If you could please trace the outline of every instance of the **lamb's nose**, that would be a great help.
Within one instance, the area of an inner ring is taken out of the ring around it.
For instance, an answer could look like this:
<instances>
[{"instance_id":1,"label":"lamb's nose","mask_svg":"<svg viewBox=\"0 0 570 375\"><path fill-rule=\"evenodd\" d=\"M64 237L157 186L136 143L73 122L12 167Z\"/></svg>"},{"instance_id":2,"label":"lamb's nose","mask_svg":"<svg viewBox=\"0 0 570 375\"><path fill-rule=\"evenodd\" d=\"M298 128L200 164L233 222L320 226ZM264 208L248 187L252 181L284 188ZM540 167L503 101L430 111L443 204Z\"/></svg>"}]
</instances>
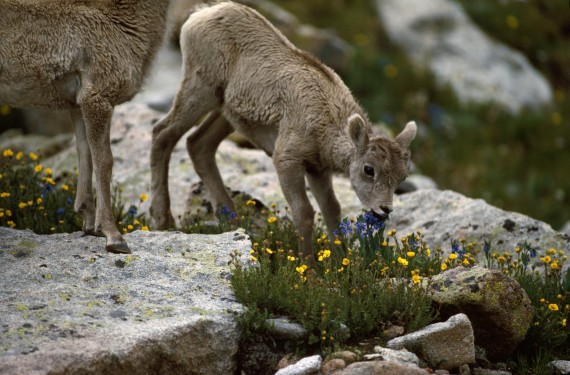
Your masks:
<instances>
[{"instance_id":1,"label":"lamb's nose","mask_svg":"<svg viewBox=\"0 0 570 375\"><path fill-rule=\"evenodd\" d=\"M382 206L380 207L382 211L386 214L390 214L393 210L391 207L387 206Z\"/></svg>"}]
</instances>

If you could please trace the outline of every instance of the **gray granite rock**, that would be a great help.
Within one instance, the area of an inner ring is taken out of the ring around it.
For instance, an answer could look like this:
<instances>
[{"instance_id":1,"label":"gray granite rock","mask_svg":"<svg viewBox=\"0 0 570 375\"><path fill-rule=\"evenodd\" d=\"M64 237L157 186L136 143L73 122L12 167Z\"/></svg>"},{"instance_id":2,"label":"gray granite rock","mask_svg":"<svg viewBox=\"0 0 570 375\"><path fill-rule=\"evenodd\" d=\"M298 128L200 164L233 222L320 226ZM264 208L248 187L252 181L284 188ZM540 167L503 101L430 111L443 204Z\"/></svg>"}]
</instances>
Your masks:
<instances>
[{"instance_id":1,"label":"gray granite rock","mask_svg":"<svg viewBox=\"0 0 570 375\"><path fill-rule=\"evenodd\" d=\"M452 370L457 368L464 364L470 364L475 362L475 349L473 332L471 324L468 318L465 314L458 314L448 319L446 322L432 324L417 331L391 340L387 343L387 347L393 349L406 349L414 353L431 367L437 369Z\"/></svg>"},{"instance_id":2,"label":"gray granite rock","mask_svg":"<svg viewBox=\"0 0 570 375\"><path fill-rule=\"evenodd\" d=\"M233 315L241 311L241 306L235 300L229 281L230 270L227 263L231 252L238 250L247 255L251 243L243 233L231 232L219 235L188 235L176 232L150 232L136 231L125 236L133 251L133 255L118 255L103 252L104 238L84 237L79 233L42 235L0 227L0 273L3 279L0 294L0 373L13 375L90 373L95 374L169 374L176 373L199 374L228 374L234 372L239 335Z\"/></svg>"},{"instance_id":3,"label":"gray granite rock","mask_svg":"<svg viewBox=\"0 0 570 375\"><path fill-rule=\"evenodd\" d=\"M391 40L401 47L417 65L432 71L441 85L449 85L463 102L496 103L513 112L517 112L526 107L539 107L551 103L553 96L552 87L544 77L533 67L525 56L509 47L494 40L481 31L468 17L458 3L447 0L376 0L379 16Z\"/></svg>"}]
</instances>

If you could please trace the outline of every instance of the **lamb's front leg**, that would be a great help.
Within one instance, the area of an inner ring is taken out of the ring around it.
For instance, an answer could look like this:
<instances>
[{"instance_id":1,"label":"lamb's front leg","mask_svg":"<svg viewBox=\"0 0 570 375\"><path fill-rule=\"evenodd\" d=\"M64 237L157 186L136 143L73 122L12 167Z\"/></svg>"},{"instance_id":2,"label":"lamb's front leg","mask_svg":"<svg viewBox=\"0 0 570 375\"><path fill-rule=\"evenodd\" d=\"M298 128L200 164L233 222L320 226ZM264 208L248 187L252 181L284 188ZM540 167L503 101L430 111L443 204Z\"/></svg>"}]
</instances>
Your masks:
<instances>
[{"instance_id":1,"label":"lamb's front leg","mask_svg":"<svg viewBox=\"0 0 570 375\"><path fill-rule=\"evenodd\" d=\"M341 207L334 192L332 182L332 174L327 170L320 172L307 173L307 178L311 191L315 197L327 226L329 237L332 241L334 238L334 230L337 228L340 221Z\"/></svg>"},{"instance_id":2,"label":"lamb's front leg","mask_svg":"<svg viewBox=\"0 0 570 375\"><path fill-rule=\"evenodd\" d=\"M114 253L123 253L127 254L132 253L116 226L112 211L111 194L111 183L113 160L110 144L110 126L113 109L112 105L106 100L97 95L90 95L83 100L81 104L82 111L85 124L85 133L92 157L93 165L96 178L97 196L97 202L95 224L95 231L101 231L106 238L106 251Z\"/></svg>"},{"instance_id":3,"label":"lamb's front leg","mask_svg":"<svg viewBox=\"0 0 570 375\"><path fill-rule=\"evenodd\" d=\"M308 198L306 191L304 166L301 160L297 160L293 158L289 158L287 154L276 150L273 155L273 159L282 189L285 197L291 209L292 217L300 238L300 248L303 258L310 263L314 265L315 260L312 248L312 237L313 229L314 211Z\"/></svg>"}]
</instances>

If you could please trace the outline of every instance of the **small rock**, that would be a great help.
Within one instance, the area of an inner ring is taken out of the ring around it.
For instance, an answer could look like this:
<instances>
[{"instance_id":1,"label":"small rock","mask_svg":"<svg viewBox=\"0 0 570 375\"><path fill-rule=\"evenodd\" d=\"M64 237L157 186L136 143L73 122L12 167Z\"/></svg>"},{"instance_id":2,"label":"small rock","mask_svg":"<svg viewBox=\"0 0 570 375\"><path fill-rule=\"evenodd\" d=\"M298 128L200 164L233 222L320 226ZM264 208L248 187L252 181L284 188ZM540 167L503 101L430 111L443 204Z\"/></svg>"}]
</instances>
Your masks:
<instances>
[{"instance_id":1,"label":"small rock","mask_svg":"<svg viewBox=\"0 0 570 375\"><path fill-rule=\"evenodd\" d=\"M434 374L441 375L446 375L450 373L448 370L439 369L434 371Z\"/></svg>"},{"instance_id":2,"label":"small rock","mask_svg":"<svg viewBox=\"0 0 570 375\"><path fill-rule=\"evenodd\" d=\"M321 369L321 372L326 375L332 373L337 370L344 369L347 365L345 361L339 358L334 358L324 363L324 364Z\"/></svg>"},{"instance_id":3,"label":"small rock","mask_svg":"<svg viewBox=\"0 0 570 375\"><path fill-rule=\"evenodd\" d=\"M470 365L465 364L461 366L460 365L459 372L460 370L460 375L471 375L471 370L469 366Z\"/></svg>"},{"instance_id":4,"label":"small rock","mask_svg":"<svg viewBox=\"0 0 570 375\"><path fill-rule=\"evenodd\" d=\"M429 374L427 371L419 368L414 368L392 361L374 361L370 362L357 362L350 365L341 372L340 375L361 375L365 374L374 375L424 375Z\"/></svg>"},{"instance_id":5,"label":"small rock","mask_svg":"<svg viewBox=\"0 0 570 375\"><path fill-rule=\"evenodd\" d=\"M268 329L270 334L277 338L287 340L301 340L307 337L308 333L306 329L299 323L293 322L286 318L273 318L267 320Z\"/></svg>"},{"instance_id":6,"label":"small rock","mask_svg":"<svg viewBox=\"0 0 570 375\"><path fill-rule=\"evenodd\" d=\"M553 368L555 372L555 374L559 374L563 375L570 374L570 361L562 360L556 360L549 363L549 367Z\"/></svg>"},{"instance_id":7,"label":"small rock","mask_svg":"<svg viewBox=\"0 0 570 375\"><path fill-rule=\"evenodd\" d=\"M502 370L483 369L479 368L474 368L472 374L475 375L512 375L511 372Z\"/></svg>"},{"instance_id":8,"label":"small rock","mask_svg":"<svg viewBox=\"0 0 570 375\"><path fill-rule=\"evenodd\" d=\"M458 314L448 319L446 322L432 324L416 332L390 340L387 344L388 348L399 349L405 348L414 353L432 367L442 369L451 370L457 368L462 365L475 362L475 351L473 331L471 324L468 318L465 314Z\"/></svg>"},{"instance_id":9,"label":"small rock","mask_svg":"<svg viewBox=\"0 0 570 375\"><path fill-rule=\"evenodd\" d=\"M396 337L403 335L405 331L404 327L396 325L394 325L389 327L382 332L382 335L386 340L390 340Z\"/></svg>"},{"instance_id":10,"label":"small rock","mask_svg":"<svg viewBox=\"0 0 570 375\"><path fill-rule=\"evenodd\" d=\"M374 352L380 354L384 361L394 361L406 365L410 365L415 367L419 366L420 362L419 358L414 354L405 349L397 350L377 346L374 348Z\"/></svg>"},{"instance_id":11,"label":"small rock","mask_svg":"<svg viewBox=\"0 0 570 375\"><path fill-rule=\"evenodd\" d=\"M304 358L300 360L296 363L288 366L276 372L275 375L308 375L318 371L321 369L322 359L320 355L316 355Z\"/></svg>"},{"instance_id":12,"label":"small rock","mask_svg":"<svg viewBox=\"0 0 570 375\"><path fill-rule=\"evenodd\" d=\"M334 352L330 357L335 358L342 359L347 365L353 363L357 361L357 356L354 352L348 351L337 351L339 352Z\"/></svg>"}]
</instances>

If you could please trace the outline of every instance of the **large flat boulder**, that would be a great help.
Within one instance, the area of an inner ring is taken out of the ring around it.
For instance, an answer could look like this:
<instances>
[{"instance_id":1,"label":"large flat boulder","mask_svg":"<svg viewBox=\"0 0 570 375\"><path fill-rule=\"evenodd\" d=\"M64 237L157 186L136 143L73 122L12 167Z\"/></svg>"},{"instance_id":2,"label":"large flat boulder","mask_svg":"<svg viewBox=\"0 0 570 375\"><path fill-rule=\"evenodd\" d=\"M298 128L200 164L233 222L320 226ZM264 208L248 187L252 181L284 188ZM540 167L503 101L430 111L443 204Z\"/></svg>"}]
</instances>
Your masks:
<instances>
[{"instance_id":1,"label":"large flat boulder","mask_svg":"<svg viewBox=\"0 0 570 375\"><path fill-rule=\"evenodd\" d=\"M241 232L230 232L219 235L188 235L177 232L133 232L125 236L133 255L117 255L104 252L104 238L83 237L81 233L42 235L0 227L0 273L2 277L0 295L0 373L13 375L48 374L230 374L235 370L239 336L233 316L241 311L241 306L235 301L229 280L229 254L236 250L247 253L251 245L249 239Z\"/></svg>"}]
</instances>

